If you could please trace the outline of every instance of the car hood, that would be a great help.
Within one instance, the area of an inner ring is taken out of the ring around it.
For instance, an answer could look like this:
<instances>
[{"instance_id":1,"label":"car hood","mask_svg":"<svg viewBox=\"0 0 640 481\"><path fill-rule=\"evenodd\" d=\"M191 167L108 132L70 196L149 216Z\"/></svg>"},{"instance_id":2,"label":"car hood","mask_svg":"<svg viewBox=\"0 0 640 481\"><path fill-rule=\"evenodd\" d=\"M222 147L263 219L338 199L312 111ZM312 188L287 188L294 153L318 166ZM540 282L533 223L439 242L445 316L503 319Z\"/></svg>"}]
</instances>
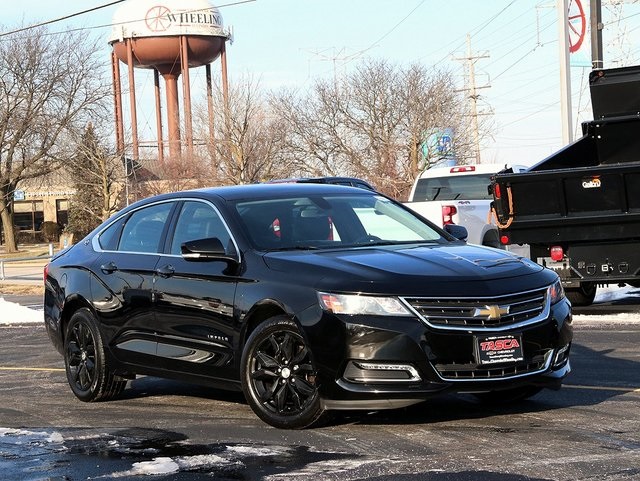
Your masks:
<instances>
[{"instance_id":1,"label":"car hood","mask_svg":"<svg viewBox=\"0 0 640 481\"><path fill-rule=\"evenodd\" d=\"M300 282L305 279L319 289L414 295L441 295L494 295L546 286L553 282L556 275L527 259L500 250L464 244L459 245L435 246L416 245L368 247L337 250L317 251L273 252L265 255L265 262L270 269L300 276Z\"/></svg>"}]
</instances>

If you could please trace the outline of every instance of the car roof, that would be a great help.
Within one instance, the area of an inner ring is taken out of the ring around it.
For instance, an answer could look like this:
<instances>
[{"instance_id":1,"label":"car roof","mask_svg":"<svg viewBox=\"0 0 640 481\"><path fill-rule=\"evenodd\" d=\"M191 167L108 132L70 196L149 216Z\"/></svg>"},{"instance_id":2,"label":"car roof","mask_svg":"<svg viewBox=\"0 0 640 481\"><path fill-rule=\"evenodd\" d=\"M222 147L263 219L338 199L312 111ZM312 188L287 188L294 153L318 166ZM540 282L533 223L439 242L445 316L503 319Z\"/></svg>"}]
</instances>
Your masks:
<instances>
[{"instance_id":1,"label":"car roof","mask_svg":"<svg viewBox=\"0 0 640 481\"><path fill-rule=\"evenodd\" d=\"M134 207L154 202L179 198L218 198L229 201L241 200L243 199L278 198L299 195L303 196L308 195L343 194L371 194L376 192L350 186L315 183L278 183L266 184L254 184L212 187L161 194L143 199L128 207Z\"/></svg>"},{"instance_id":2,"label":"car roof","mask_svg":"<svg viewBox=\"0 0 640 481\"><path fill-rule=\"evenodd\" d=\"M328 184L349 185L366 188L373 191L375 190L373 186L366 181L359 178L344 176L322 176L318 177L300 177L280 179L273 179L266 182L267 183L313 183Z\"/></svg>"}]
</instances>

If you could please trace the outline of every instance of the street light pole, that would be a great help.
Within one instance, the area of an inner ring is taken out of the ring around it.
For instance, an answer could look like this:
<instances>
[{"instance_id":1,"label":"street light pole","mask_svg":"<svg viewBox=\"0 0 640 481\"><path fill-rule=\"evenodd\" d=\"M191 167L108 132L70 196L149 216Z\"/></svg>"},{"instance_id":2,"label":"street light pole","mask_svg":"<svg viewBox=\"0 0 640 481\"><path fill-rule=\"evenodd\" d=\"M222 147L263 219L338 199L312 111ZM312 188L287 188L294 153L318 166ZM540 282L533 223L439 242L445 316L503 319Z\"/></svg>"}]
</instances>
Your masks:
<instances>
[{"instance_id":1,"label":"street light pole","mask_svg":"<svg viewBox=\"0 0 640 481\"><path fill-rule=\"evenodd\" d=\"M560 67L560 87L562 136L563 144L570 144L573 140L573 128L571 98L571 76L569 56L568 2L568 0L557 0L558 22L559 53Z\"/></svg>"}]
</instances>

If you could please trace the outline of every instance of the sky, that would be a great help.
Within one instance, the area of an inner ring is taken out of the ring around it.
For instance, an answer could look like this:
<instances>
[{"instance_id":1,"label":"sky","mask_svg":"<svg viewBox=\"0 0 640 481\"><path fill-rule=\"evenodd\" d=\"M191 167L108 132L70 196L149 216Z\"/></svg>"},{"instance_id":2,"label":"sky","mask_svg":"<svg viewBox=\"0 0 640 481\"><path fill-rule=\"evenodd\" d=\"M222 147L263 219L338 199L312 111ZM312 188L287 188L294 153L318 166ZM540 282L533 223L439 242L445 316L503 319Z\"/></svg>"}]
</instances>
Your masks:
<instances>
[{"instance_id":1,"label":"sky","mask_svg":"<svg viewBox=\"0 0 640 481\"><path fill-rule=\"evenodd\" d=\"M536 163L562 147L557 0L256 0L214 0L223 17L225 26L233 28L234 40L227 50L230 80L251 75L265 89L291 88L306 89L317 79L344 75L368 59L383 59L403 67L414 63L450 70L461 89L465 89L465 61L468 35L475 69L479 114L492 126L481 146L481 163L515 163L529 165ZM640 55L640 1L603 0L604 67L610 68L636 64ZM48 0L4 3L0 28L6 29L53 19L109 3L113 0L54 3ZM581 49L572 58L571 83L575 138L580 136L580 122L592 119L587 80L590 69L589 28ZM118 4L50 25L52 31L83 27L105 41L105 65L109 62L107 41L114 12L123 5ZM570 16L579 14L577 3L582 4L588 28L589 0L571 0ZM573 26L579 31L579 19ZM144 122L153 123L150 115Z\"/></svg>"}]
</instances>

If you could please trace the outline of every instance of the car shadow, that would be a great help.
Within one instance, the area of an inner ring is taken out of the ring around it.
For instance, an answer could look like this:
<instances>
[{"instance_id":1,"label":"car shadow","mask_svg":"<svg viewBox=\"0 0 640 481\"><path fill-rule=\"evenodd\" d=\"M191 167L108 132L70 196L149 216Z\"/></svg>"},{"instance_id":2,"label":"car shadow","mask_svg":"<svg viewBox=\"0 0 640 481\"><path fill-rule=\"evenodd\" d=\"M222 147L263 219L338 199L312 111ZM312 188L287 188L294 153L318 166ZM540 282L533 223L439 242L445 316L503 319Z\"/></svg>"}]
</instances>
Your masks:
<instances>
[{"instance_id":1,"label":"car shadow","mask_svg":"<svg viewBox=\"0 0 640 481\"><path fill-rule=\"evenodd\" d=\"M241 392L214 388L209 386L193 384L180 381L149 376L141 376L129 382L126 389L118 396L117 400L128 400L162 396L187 396L232 403L235 404L247 404Z\"/></svg>"},{"instance_id":2,"label":"car shadow","mask_svg":"<svg viewBox=\"0 0 640 481\"><path fill-rule=\"evenodd\" d=\"M544 390L527 400L509 404L485 403L468 394L447 394L401 409L371 412L347 412L339 413L333 423L382 424L433 424L464 419L479 419L497 416L526 414L597 405L636 390L640 387L640 362L610 356L614 349L606 349L598 351L574 343L571 355L572 371L565 379L560 391Z\"/></svg>"},{"instance_id":3,"label":"car shadow","mask_svg":"<svg viewBox=\"0 0 640 481\"><path fill-rule=\"evenodd\" d=\"M374 411L342 411L333 413L329 418L328 425L338 426L348 424L393 424L402 425L433 424L468 419L480 419L498 416L539 413L570 408L596 405L638 389L640 382L636 373L640 372L640 362L611 356L612 348L598 351L573 343L571 357L572 371L566 378L562 389L558 391L544 390L527 400L516 403L485 403L468 394L445 394L405 408ZM184 396L239 405L247 405L242 393L166 379L143 376L131 381L118 400L129 400L160 396Z\"/></svg>"}]
</instances>

